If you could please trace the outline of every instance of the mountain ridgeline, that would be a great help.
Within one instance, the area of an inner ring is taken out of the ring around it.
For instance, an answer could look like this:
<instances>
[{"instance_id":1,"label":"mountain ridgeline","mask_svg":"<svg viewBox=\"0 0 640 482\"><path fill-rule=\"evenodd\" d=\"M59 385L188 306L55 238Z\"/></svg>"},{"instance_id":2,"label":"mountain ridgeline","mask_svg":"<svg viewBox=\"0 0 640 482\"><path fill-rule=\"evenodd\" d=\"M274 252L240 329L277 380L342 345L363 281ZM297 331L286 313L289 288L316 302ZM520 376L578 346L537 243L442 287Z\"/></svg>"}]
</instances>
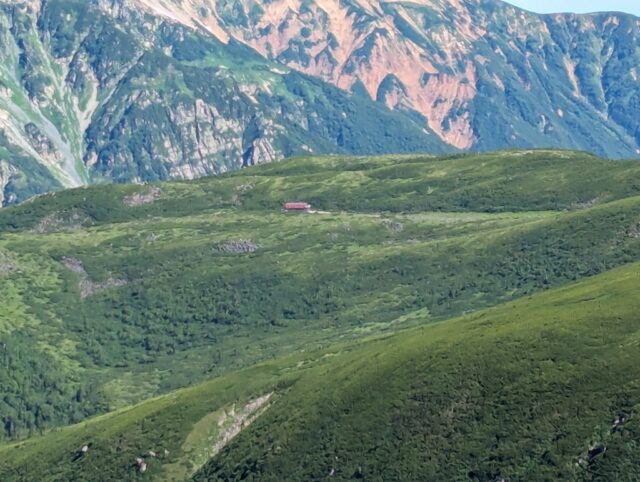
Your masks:
<instances>
[{"instance_id":1,"label":"mountain ridgeline","mask_svg":"<svg viewBox=\"0 0 640 482\"><path fill-rule=\"evenodd\" d=\"M640 124L636 113L640 104L638 18L622 14L537 16L496 0L422 0L410 3L369 0L276 0L268 2L249 0L0 0L0 204L16 203L43 192L97 182L142 182L166 179L187 179L298 155L332 153L436 152L543 146L582 149L612 158L637 157L640 144Z\"/></svg>"}]
</instances>

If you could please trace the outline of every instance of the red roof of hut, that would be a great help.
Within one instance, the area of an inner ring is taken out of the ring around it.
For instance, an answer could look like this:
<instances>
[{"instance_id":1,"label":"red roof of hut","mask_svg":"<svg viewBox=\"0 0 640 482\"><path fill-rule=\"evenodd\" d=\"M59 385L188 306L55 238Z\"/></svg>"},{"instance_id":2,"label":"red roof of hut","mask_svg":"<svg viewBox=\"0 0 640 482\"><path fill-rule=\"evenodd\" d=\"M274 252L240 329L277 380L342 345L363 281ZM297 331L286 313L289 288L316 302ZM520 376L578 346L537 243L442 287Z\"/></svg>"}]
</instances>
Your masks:
<instances>
[{"instance_id":1,"label":"red roof of hut","mask_svg":"<svg viewBox=\"0 0 640 482\"><path fill-rule=\"evenodd\" d=\"M284 204L284 208L287 210L307 210L311 208L311 204L304 202L288 202Z\"/></svg>"}]
</instances>

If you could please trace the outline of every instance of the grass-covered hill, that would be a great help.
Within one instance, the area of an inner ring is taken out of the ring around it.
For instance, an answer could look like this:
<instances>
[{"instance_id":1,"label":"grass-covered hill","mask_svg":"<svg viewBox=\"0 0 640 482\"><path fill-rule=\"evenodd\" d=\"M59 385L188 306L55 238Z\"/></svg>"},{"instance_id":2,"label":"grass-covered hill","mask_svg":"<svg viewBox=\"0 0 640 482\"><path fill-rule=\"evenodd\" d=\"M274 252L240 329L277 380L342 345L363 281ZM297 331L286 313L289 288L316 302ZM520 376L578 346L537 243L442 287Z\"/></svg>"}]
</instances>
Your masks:
<instances>
[{"instance_id":1,"label":"grass-covered hill","mask_svg":"<svg viewBox=\"0 0 640 482\"><path fill-rule=\"evenodd\" d=\"M33 229L48 213L73 214L74 210L81 210L85 227L152 217L178 217L224 209L239 211L278 211L283 201L297 198L309 201L319 209L363 213L415 213L427 211L484 212L562 211L578 209L640 194L640 162L605 160L587 153L573 151L532 150L441 156L395 155L376 157L356 157L334 156L299 158L194 181L158 184L160 191L133 185L96 186L43 195L17 207L0 211L0 230ZM152 193L151 202L138 202L134 209L124 199L134 193Z\"/></svg>"},{"instance_id":2,"label":"grass-covered hill","mask_svg":"<svg viewBox=\"0 0 640 482\"><path fill-rule=\"evenodd\" d=\"M635 263L572 285L440 323L430 324L425 316L422 325L393 335L374 336L285 357L80 424L0 449L0 470L4 480L184 480L205 481L354 480L591 481L638 480L640 386L637 375L640 335L639 313L640 265ZM210 460L235 424L245 429ZM135 459L145 458L149 470L140 474ZM84 456L77 453L85 443L90 449Z\"/></svg>"},{"instance_id":3,"label":"grass-covered hill","mask_svg":"<svg viewBox=\"0 0 640 482\"><path fill-rule=\"evenodd\" d=\"M518 434L538 431L539 410L551 403L549 385L558 388L553 397L572 394L562 383L585 383L593 359L613 366L596 391L616 393L625 365L613 354L617 332L611 329L598 357L588 349L596 319L569 303L548 301L586 289L602 289L603 313L615 313L632 326L632 298L625 304L608 298L610 291L634 292L633 276L640 258L640 162L610 162L578 151L517 151L447 157L303 158L196 181L140 186L97 186L42 196L0 212L0 437L8 444L0 453L0 480L126 480L137 477L183 480L203 466L198 478L273 480L288 470L294 481L332 477L406 481L426 472L435 481L448 472L491 481L504 472L510 480L548 480L535 452L500 443L524 444ZM498 422L490 424L479 400L519 407L531 417L524 433L506 429L491 444L507 452L487 452L489 424L496 431L504 418L523 425L522 413L491 412ZM559 474L569 475L568 454L590 442L571 438L566 452L550 451ZM282 213L281 203L288 200L310 201L318 212L308 214ZM564 342L562 329L575 334L575 356L566 360L552 349ZM252 426L208 465L209 456L268 407ZM535 293L568 285L624 265L622 270L540 297ZM567 425L564 411L542 428L555 436ZM452 426L450 434L429 414L430 402ZM134 460L147 452L148 471L141 473ZM629 391L624 415L630 422L635 398ZM483 312L477 311L534 295L533 299ZM388 387L377 399L369 393L370 387ZM38 436L42 432L76 422L83 424ZM75 453L84 444L89 444L90 459ZM585 332L574 330L574 316L584 321ZM542 325L549 334L526 341ZM543 435L534 447L549 447ZM210 378L206 384L174 392ZM372 460L387 460L388 470ZM505 357L516 362L498 367ZM88 417L113 412L87 423ZM364 433L381 437L379 445ZM419 457L434 451L430 462Z\"/></svg>"}]
</instances>

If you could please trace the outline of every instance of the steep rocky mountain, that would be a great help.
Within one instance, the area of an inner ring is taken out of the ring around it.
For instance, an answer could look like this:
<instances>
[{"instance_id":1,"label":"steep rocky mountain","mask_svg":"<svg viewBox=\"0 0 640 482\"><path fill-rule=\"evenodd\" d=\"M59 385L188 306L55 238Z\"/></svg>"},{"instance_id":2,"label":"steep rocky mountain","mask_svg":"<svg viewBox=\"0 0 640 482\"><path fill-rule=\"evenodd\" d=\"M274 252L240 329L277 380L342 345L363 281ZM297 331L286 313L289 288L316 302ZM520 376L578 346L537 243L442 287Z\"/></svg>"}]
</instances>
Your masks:
<instances>
[{"instance_id":1,"label":"steep rocky mountain","mask_svg":"<svg viewBox=\"0 0 640 482\"><path fill-rule=\"evenodd\" d=\"M319 77L345 90L360 92L395 109L416 112L445 141L458 148L483 150L511 146L558 146L583 148L613 157L637 155L640 142L640 118L636 115L640 102L640 86L637 67L640 61L639 36L640 18L623 14L575 15L536 15L496 0L419 0L410 2L370 0L277 0L266 3L253 0L221 0L205 4L218 20L216 24L208 23L211 33L222 39L232 37L242 40L264 55L303 72Z\"/></svg>"},{"instance_id":2,"label":"steep rocky mountain","mask_svg":"<svg viewBox=\"0 0 640 482\"><path fill-rule=\"evenodd\" d=\"M192 178L299 154L318 152L446 151L448 147L421 122L320 81L266 60L247 45L224 38L224 43L208 33L141 8L136 2L51 0L43 1L0 1L0 203L8 204L54 188L103 181L146 181L170 178Z\"/></svg>"},{"instance_id":3,"label":"steep rocky mountain","mask_svg":"<svg viewBox=\"0 0 640 482\"><path fill-rule=\"evenodd\" d=\"M583 149L613 158L636 157L640 152L639 18L618 13L589 15L536 15L497 0L419 0L412 2L368 0L19 0L0 0L0 202L7 204L57 187L104 181L144 181L169 178L189 178L304 153L367 153L550 146Z\"/></svg>"}]
</instances>

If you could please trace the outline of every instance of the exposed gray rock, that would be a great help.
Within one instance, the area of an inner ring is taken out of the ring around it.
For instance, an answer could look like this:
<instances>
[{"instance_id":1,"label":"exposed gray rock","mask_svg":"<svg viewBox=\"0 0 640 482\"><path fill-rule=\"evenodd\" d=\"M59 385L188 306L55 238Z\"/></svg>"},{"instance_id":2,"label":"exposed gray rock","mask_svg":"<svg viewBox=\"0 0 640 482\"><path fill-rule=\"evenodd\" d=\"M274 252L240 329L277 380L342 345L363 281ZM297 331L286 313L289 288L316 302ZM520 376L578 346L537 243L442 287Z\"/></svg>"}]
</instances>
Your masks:
<instances>
[{"instance_id":1,"label":"exposed gray rock","mask_svg":"<svg viewBox=\"0 0 640 482\"><path fill-rule=\"evenodd\" d=\"M404 226L402 223L394 221L390 219L384 219L383 221L383 225L390 231L394 233L399 233L403 231L404 230Z\"/></svg>"},{"instance_id":2,"label":"exposed gray rock","mask_svg":"<svg viewBox=\"0 0 640 482\"><path fill-rule=\"evenodd\" d=\"M65 267L71 271L79 275L80 280L79 282L80 294L82 299L86 298L92 295L111 288L116 287L124 286L128 284L126 280L114 278L115 277L109 276L105 281L99 282L95 282L90 279L86 271L82 262L76 258L64 257L62 261Z\"/></svg>"},{"instance_id":3,"label":"exposed gray rock","mask_svg":"<svg viewBox=\"0 0 640 482\"><path fill-rule=\"evenodd\" d=\"M89 224L90 218L80 211L75 210L67 213L55 212L44 217L36 226L32 231L37 234L42 234L65 231L74 231L82 229L85 225Z\"/></svg>"},{"instance_id":4,"label":"exposed gray rock","mask_svg":"<svg viewBox=\"0 0 640 482\"><path fill-rule=\"evenodd\" d=\"M9 261L3 260L0 258L0 276L6 275L15 270L16 266L13 262Z\"/></svg>"},{"instance_id":5,"label":"exposed gray rock","mask_svg":"<svg viewBox=\"0 0 640 482\"><path fill-rule=\"evenodd\" d=\"M255 186L255 184L251 183L246 183L236 186L236 191L243 193L252 190Z\"/></svg>"},{"instance_id":6,"label":"exposed gray rock","mask_svg":"<svg viewBox=\"0 0 640 482\"><path fill-rule=\"evenodd\" d=\"M252 241L248 240L233 240L217 246L214 249L214 251L222 253L252 253L257 251L261 247Z\"/></svg>"},{"instance_id":7,"label":"exposed gray rock","mask_svg":"<svg viewBox=\"0 0 640 482\"><path fill-rule=\"evenodd\" d=\"M59 151L56 148L52 142L35 124L31 122L25 125L25 131L33 147L36 151L44 160L52 163L56 163L61 161L63 157Z\"/></svg>"},{"instance_id":8,"label":"exposed gray rock","mask_svg":"<svg viewBox=\"0 0 640 482\"><path fill-rule=\"evenodd\" d=\"M153 187L147 192L136 193L126 197L123 200L124 204L130 207L134 207L153 203L160 197L161 193L161 189L158 187Z\"/></svg>"},{"instance_id":9,"label":"exposed gray rock","mask_svg":"<svg viewBox=\"0 0 640 482\"><path fill-rule=\"evenodd\" d=\"M0 276L5 275L15 270L17 266L15 262L3 252L0 252Z\"/></svg>"},{"instance_id":10,"label":"exposed gray rock","mask_svg":"<svg viewBox=\"0 0 640 482\"><path fill-rule=\"evenodd\" d=\"M13 166L9 165L6 161L0 159L0 206L8 204L14 201L16 197L14 193L7 192L7 188L10 184L13 178L19 173L18 169Z\"/></svg>"}]
</instances>

